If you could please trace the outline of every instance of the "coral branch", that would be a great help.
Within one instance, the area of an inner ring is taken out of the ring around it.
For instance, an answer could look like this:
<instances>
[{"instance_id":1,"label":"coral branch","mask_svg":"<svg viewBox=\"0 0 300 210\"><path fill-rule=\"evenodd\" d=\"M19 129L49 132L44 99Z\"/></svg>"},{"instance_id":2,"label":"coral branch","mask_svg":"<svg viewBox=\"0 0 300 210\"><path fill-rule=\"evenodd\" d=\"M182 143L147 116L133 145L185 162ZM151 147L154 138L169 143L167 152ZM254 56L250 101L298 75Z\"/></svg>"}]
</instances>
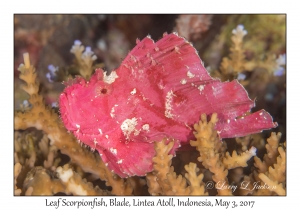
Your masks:
<instances>
[{"instance_id":1,"label":"coral branch","mask_svg":"<svg viewBox=\"0 0 300 210\"><path fill-rule=\"evenodd\" d=\"M173 146L174 142L173 140L166 145L167 139L164 139L160 142L155 142L155 149L157 153L153 159L154 165L154 169L152 173L147 173L147 183L149 187L149 193L152 195L206 195L203 182L202 183L203 175L204 174L196 175L199 170L195 164L191 163L185 166L187 173L185 174L186 180L182 175L178 175L174 172L174 168L171 167L171 163L172 155L168 155ZM191 184L187 187L187 180Z\"/></svg>"},{"instance_id":2,"label":"coral branch","mask_svg":"<svg viewBox=\"0 0 300 210\"><path fill-rule=\"evenodd\" d=\"M279 155L278 150L279 141L281 137L281 133L278 133L276 136L276 133L272 132L270 137L267 140L268 144L265 145L267 151L267 155L266 153L263 158L263 162L257 157L254 158L255 162L254 166L258 168L260 173L265 173L269 167L275 163L276 161L277 156Z\"/></svg>"},{"instance_id":3,"label":"coral branch","mask_svg":"<svg viewBox=\"0 0 300 210\"><path fill-rule=\"evenodd\" d=\"M284 188L283 190L283 186L281 182L280 184L276 181L272 181L269 177L268 178L265 174L261 173L258 175L261 180L266 183L269 187L268 189L275 192L279 195L286 195L286 192Z\"/></svg>"},{"instance_id":4,"label":"coral branch","mask_svg":"<svg viewBox=\"0 0 300 210\"><path fill-rule=\"evenodd\" d=\"M260 188L256 193L257 195L264 194L271 194L267 191L275 192L279 195L285 195L285 191L286 171L286 153L283 147L279 145L279 141L282 133L275 134L273 132L268 140L267 138L268 144L266 145L267 153L264 157L263 163L259 158L255 158L255 165L260 173L258 174L258 178L264 182L269 187L265 189ZM268 164L274 163L271 165ZM268 165L268 169L266 169Z\"/></svg>"},{"instance_id":5,"label":"coral branch","mask_svg":"<svg viewBox=\"0 0 300 210\"><path fill-rule=\"evenodd\" d=\"M23 166L19 163L16 163L14 167L14 195L20 195L22 191L21 189L18 189L17 184L17 179L21 171L22 167Z\"/></svg>"},{"instance_id":6,"label":"coral branch","mask_svg":"<svg viewBox=\"0 0 300 210\"><path fill-rule=\"evenodd\" d=\"M245 70L245 59L244 50L242 46L243 40L243 38L247 33L246 29L245 31L243 25L238 25L237 28L232 31L233 35L231 39L233 43L233 47L229 49L231 50L230 58L223 58L220 69L223 74L226 75L231 74L235 76L239 73Z\"/></svg>"},{"instance_id":7,"label":"coral branch","mask_svg":"<svg viewBox=\"0 0 300 210\"><path fill-rule=\"evenodd\" d=\"M269 166L269 170L270 178L273 180L277 180L279 182L284 182L286 179L286 174L285 176L286 168L286 153L282 147L280 147L279 146L278 151L280 155L280 156L277 157L277 163L273 164L274 168L270 167Z\"/></svg>"},{"instance_id":8,"label":"coral branch","mask_svg":"<svg viewBox=\"0 0 300 210\"><path fill-rule=\"evenodd\" d=\"M167 181L167 174L170 172L171 160L173 156L168 154L172 148L174 144L173 140L168 144L166 146L167 139L164 139L160 142L156 142L155 145L155 149L157 153L155 157L153 159L153 173L157 178L157 182L161 188L161 191L164 192L171 190L171 186L170 185ZM155 192L158 193L160 192Z\"/></svg>"},{"instance_id":9,"label":"coral branch","mask_svg":"<svg viewBox=\"0 0 300 210\"><path fill-rule=\"evenodd\" d=\"M77 63L79 67L79 72L85 79L89 79L91 76L93 72L93 67L92 69L93 63L97 58L97 57L91 49L91 47L86 47L84 52L84 47L79 40L76 40L70 51L72 53L75 55Z\"/></svg>"},{"instance_id":10,"label":"coral branch","mask_svg":"<svg viewBox=\"0 0 300 210\"><path fill-rule=\"evenodd\" d=\"M190 191L190 195L208 195L207 191L206 193L205 190L204 185L202 181L203 177L203 174L201 174L197 176L197 173L199 170L196 165L195 163L189 163L189 164L185 166L185 168L187 172L185 175L185 177L189 180L190 186L189 188L191 192Z\"/></svg>"},{"instance_id":11,"label":"coral branch","mask_svg":"<svg viewBox=\"0 0 300 210\"><path fill-rule=\"evenodd\" d=\"M82 178L75 172L70 168L68 164L67 164L62 167L57 168L56 172L58 173L60 179L66 188L65 187L65 192L66 194L79 195L109 195L111 194L107 191L103 191L98 187L94 188L92 184L92 183L85 181L87 180L82 180Z\"/></svg>"},{"instance_id":12,"label":"coral branch","mask_svg":"<svg viewBox=\"0 0 300 210\"><path fill-rule=\"evenodd\" d=\"M266 162L267 166L271 166L272 165L276 162L276 158L279 154L278 151L278 147L281 136L281 133L279 133L276 135L274 131L269 138L267 140L268 144L266 145L267 155L264 156L264 161Z\"/></svg>"},{"instance_id":13,"label":"coral branch","mask_svg":"<svg viewBox=\"0 0 300 210\"><path fill-rule=\"evenodd\" d=\"M175 168L171 167L170 171L167 175L168 182L171 183L171 190L170 195L190 195L191 191L188 187L187 189L187 183L186 179L183 178L182 175L178 175L178 177L175 172L170 172L174 170L174 169Z\"/></svg>"},{"instance_id":14,"label":"coral branch","mask_svg":"<svg viewBox=\"0 0 300 210\"><path fill-rule=\"evenodd\" d=\"M59 179L52 178L56 176L51 172L41 167L34 167L28 174L24 182L24 186L23 186L26 195L53 195L59 192L64 192L64 187Z\"/></svg>"},{"instance_id":15,"label":"coral branch","mask_svg":"<svg viewBox=\"0 0 300 210\"><path fill-rule=\"evenodd\" d=\"M248 166L247 161L252 157L256 155L256 149L255 147L251 147L250 150L245 152L240 155L238 155L236 151L233 151L232 156L230 156L229 152L226 152L226 154L224 158L223 159L223 163L226 168L229 169L240 167L244 167Z\"/></svg>"},{"instance_id":16,"label":"coral branch","mask_svg":"<svg viewBox=\"0 0 300 210\"><path fill-rule=\"evenodd\" d=\"M162 194L162 191L161 187L157 181L157 177L151 172L152 173L148 173L146 176L147 183L148 187L148 191L150 194L151 195L156 196Z\"/></svg>"},{"instance_id":17,"label":"coral branch","mask_svg":"<svg viewBox=\"0 0 300 210\"><path fill-rule=\"evenodd\" d=\"M208 123L207 119L206 114L202 114L199 123L194 125L195 130L194 134L197 139L196 141L190 141L191 146L194 146L199 151L200 155L198 159L199 162L202 162L203 166L208 169L214 174L212 178L217 183L221 182L229 185L227 179L228 171L225 167L220 157L221 153L217 152L222 148L222 143L219 138L217 132L214 128L217 121L218 121L217 114L214 113L211 117L211 119ZM223 190L218 190L219 195L232 195L231 190L227 189Z\"/></svg>"}]
</instances>

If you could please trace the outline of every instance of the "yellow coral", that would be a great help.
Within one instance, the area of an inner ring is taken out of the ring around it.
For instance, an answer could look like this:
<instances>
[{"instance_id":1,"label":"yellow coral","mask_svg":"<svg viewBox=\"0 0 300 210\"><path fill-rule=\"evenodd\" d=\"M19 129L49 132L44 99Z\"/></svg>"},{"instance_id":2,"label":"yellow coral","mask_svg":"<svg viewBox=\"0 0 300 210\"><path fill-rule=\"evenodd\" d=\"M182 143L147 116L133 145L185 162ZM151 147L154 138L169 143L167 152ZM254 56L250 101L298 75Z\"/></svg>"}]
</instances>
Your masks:
<instances>
[{"instance_id":1,"label":"yellow coral","mask_svg":"<svg viewBox=\"0 0 300 210\"><path fill-rule=\"evenodd\" d=\"M171 167L171 163L172 155L167 155L172 148L175 142L171 141L166 145L167 140L164 139L160 142L155 142L155 147L156 155L153 159L154 165L152 173L147 173L147 181L149 188L149 193L152 195L207 195L207 192L205 192L204 183L202 182L203 174L197 175L197 173L199 170L193 162L185 166L186 171L185 178L181 175L177 175L174 171L174 167ZM187 181L190 185L188 187Z\"/></svg>"},{"instance_id":2,"label":"yellow coral","mask_svg":"<svg viewBox=\"0 0 300 210\"><path fill-rule=\"evenodd\" d=\"M62 167L57 168L56 172L58 173L59 178L65 187L64 193L68 194L77 195L110 195L110 192L104 191L102 190L98 187L93 187L92 183L88 182L85 181L87 180L81 180L83 179L66 164Z\"/></svg>"},{"instance_id":3,"label":"yellow coral","mask_svg":"<svg viewBox=\"0 0 300 210\"><path fill-rule=\"evenodd\" d=\"M18 189L17 184L17 178L19 175L21 171L22 167L23 166L19 163L16 163L14 167L14 195L20 195L22 191L20 190L22 189Z\"/></svg>"},{"instance_id":4,"label":"yellow coral","mask_svg":"<svg viewBox=\"0 0 300 210\"><path fill-rule=\"evenodd\" d=\"M276 134L272 133L270 138L267 139L268 143L266 146L267 153L264 157L263 163L259 158L255 157L255 165L258 169L259 173L256 178L264 182L260 184L268 186L264 188L259 188L256 193L258 195L270 195L272 191L279 195L286 195L285 189L286 173L286 153L283 147L279 145L279 141L281 137L281 133Z\"/></svg>"},{"instance_id":5,"label":"yellow coral","mask_svg":"<svg viewBox=\"0 0 300 210\"><path fill-rule=\"evenodd\" d=\"M233 43L232 49L231 47L230 49L231 53L229 57L231 58L224 57L222 62L221 65L220 69L223 75L230 75L230 74L236 77L238 73L243 72L245 69L245 58L243 46L243 39L247 32L248 31L244 30L244 26L243 25L239 25L232 31L233 35L231 39Z\"/></svg>"},{"instance_id":6,"label":"yellow coral","mask_svg":"<svg viewBox=\"0 0 300 210\"><path fill-rule=\"evenodd\" d=\"M204 176L203 174L199 174L197 177L197 172L200 170L197 168L195 163L189 163L189 164L185 166L185 168L187 172L185 175L186 179L189 180L190 186L190 195L209 195L207 194L209 193L205 192L205 188L202 181Z\"/></svg>"},{"instance_id":7,"label":"yellow coral","mask_svg":"<svg viewBox=\"0 0 300 210\"><path fill-rule=\"evenodd\" d=\"M256 148L252 147L251 146L250 150L245 152L240 155L238 155L236 151L233 151L232 156L231 156L227 151L225 156L223 159L223 163L227 169L230 169L238 167L244 167L248 166L247 163L248 160L252 157L256 155Z\"/></svg>"}]
</instances>

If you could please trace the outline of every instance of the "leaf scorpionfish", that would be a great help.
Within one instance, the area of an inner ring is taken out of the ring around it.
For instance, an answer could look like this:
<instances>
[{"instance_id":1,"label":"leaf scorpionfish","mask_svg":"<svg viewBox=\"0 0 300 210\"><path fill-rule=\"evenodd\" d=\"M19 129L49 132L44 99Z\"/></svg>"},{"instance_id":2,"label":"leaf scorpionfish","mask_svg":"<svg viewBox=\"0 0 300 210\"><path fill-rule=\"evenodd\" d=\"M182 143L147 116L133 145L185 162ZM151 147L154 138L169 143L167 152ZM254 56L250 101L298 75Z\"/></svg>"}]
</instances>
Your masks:
<instances>
[{"instance_id":1,"label":"leaf scorpionfish","mask_svg":"<svg viewBox=\"0 0 300 210\"><path fill-rule=\"evenodd\" d=\"M248 94L241 84L236 80L229 82L222 82L211 77L205 68L195 48L188 41L174 33L166 34L159 41L155 42L148 36L142 40L137 40L137 44L123 61L118 69L112 71L109 75L101 69L97 69L88 82L82 78L76 78L68 85L60 96L59 103L62 120L66 128L74 134L81 142L98 151L102 159L110 169L121 177L125 177L137 175L142 176L153 170L152 159L155 155L154 142L160 141L164 138L171 138L175 140L174 146L170 152L172 155L182 144L188 144L193 137L193 125L199 121L199 116L205 112L209 117L212 113L217 113L219 119L215 126L221 138L237 137L259 132L265 129L273 128L277 126L268 112L261 110L249 115L243 115L256 105L248 96Z\"/></svg>"}]
</instances>

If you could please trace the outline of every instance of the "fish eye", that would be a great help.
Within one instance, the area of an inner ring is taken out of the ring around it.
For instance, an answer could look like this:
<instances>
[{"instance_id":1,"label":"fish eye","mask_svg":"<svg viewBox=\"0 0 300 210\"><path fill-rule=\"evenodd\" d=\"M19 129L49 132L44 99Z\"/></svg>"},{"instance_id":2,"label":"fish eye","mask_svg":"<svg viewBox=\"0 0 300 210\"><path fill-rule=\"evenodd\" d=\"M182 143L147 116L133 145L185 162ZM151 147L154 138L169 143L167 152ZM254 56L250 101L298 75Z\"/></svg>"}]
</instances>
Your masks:
<instances>
[{"instance_id":1,"label":"fish eye","mask_svg":"<svg viewBox=\"0 0 300 210\"><path fill-rule=\"evenodd\" d=\"M102 90L101 88L101 93L104 94L105 94L109 91L105 88L103 88Z\"/></svg>"},{"instance_id":2,"label":"fish eye","mask_svg":"<svg viewBox=\"0 0 300 210\"><path fill-rule=\"evenodd\" d=\"M111 94L112 90L112 87L111 87L107 85L100 84L100 85L95 88L95 95L97 96L101 96L99 97L103 96L104 97Z\"/></svg>"}]
</instances>

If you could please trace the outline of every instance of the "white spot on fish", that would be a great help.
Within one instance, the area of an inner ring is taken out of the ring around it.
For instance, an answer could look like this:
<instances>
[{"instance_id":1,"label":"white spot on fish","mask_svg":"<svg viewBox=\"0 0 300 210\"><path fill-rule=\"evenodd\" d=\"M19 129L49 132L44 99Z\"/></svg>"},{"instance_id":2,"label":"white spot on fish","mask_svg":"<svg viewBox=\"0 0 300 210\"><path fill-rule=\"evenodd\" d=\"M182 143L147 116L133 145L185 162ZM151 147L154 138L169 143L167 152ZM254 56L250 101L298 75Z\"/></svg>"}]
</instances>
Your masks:
<instances>
[{"instance_id":1,"label":"white spot on fish","mask_svg":"<svg viewBox=\"0 0 300 210\"><path fill-rule=\"evenodd\" d=\"M74 125L78 128L77 129L76 133L78 133L80 129L80 125L76 124Z\"/></svg>"},{"instance_id":2,"label":"white spot on fish","mask_svg":"<svg viewBox=\"0 0 300 210\"><path fill-rule=\"evenodd\" d=\"M172 106L171 104L173 97L174 96L176 95L172 93L174 92L172 90L168 92L166 96L165 107L165 116L168 118L172 118L173 116L172 112L171 114Z\"/></svg>"},{"instance_id":3,"label":"white spot on fish","mask_svg":"<svg viewBox=\"0 0 300 210\"><path fill-rule=\"evenodd\" d=\"M201 93L204 89L205 85L200 85L198 88L200 91Z\"/></svg>"},{"instance_id":4,"label":"white spot on fish","mask_svg":"<svg viewBox=\"0 0 300 210\"><path fill-rule=\"evenodd\" d=\"M149 124L144 124L142 127L143 130L148 131L149 131Z\"/></svg>"},{"instance_id":5,"label":"white spot on fish","mask_svg":"<svg viewBox=\"0 0 300 210\"><path fill-rule=\"evenodd\" d=\"M103 72L103 80L105 83L112 84L115 80L116 79L118 78L118 74L117 76L116 71L112 71L109 76L108 74L107 76L107 72Z\"/></svg>"},{"instance_id":6,"label":"white spot on fish","mask_svg":"<svg viewBox=\"0 0 300 210\"><path fill-rule=\"evenodd\" d=\"M182 85L183 83L183 85L187 83L187 80L186 79L182 79L180 82Z\"/></svg>"},{"instance_id":7,"label":"white spot on fish","mask_svg":"<svg viewBox=\"0 0 300 210\"><path fill-rule=\"evenodd\" d=\"M229 120L228 118L227 123L230 123L230 119Z\"/></svg>"},{"instance_id":8,"label":"white spot on fish","mask_svg":"<svg viewBox=\"0 0 300 210\"><path fill-rule=\"evenodd\" d=\"M262 113L262 112L258 114L260 115L264 114Z\"/></svg>"},{"instance_id":9,"label":"white spot on fish","mask_svg":"<svg viewBox=\"0 0 300 210\"><path fill-rule=\"evenodd\" d=\"M158 84L158 86L160 89L164 89L165 88L163 84L163 81L161 79Z\"/></svg>"},{"instance_id":10,"label":"white spot on fish","mask_svg":"<svg viewBox=\"0 0 300 210\"><path fill-rule=\"evenodd\" d=\"M98 143L96 138L95 137L93 143L94 141L94 147L95 145L95 148Z\"/></svg>"},{"instance_id":11,"label":"white spot on fish","mask_svg":"<svg viewBox=\"0 0 300 210\"><path fill-rule=\"evenodd\" d=\"M142 97L145 102L147 99L143 94Z\"/></svg>"},{"instance_id":12,"label":"white spot on fish","mask_svg":"<svg viewBox=\"0 0 300 210\"><path fill-rule=\"evenodd\" d=\"M115 116L115 108L113 108L119 106L116 104L115 103L114 107L112 107L110 114L110 115L113 119Z\"/></svg>"},{"instance_id":13,"label":"white spot on fish","mask_svg":"<svg viewBox=\"0 0 300 210\"><path fill-rule=\"evenodd\" d=\"M196 76L193 74L189 71L187 73L187 76L190 78L192 78Z\"/></svg>"},{"instance_id":14,"label":"white spot on fish","mask_svg":"<svg viewBox=\"0 0 300 210\"><path fill-rule=\"evenodd\" d=\"M121 159L116 162L119 164L121 164L123 160L124 159Z\"/></svg>"},{"instance_id":15,"label":"white spot on fish","mask_svg":"<svg viewBox=\"0 0 300 210\"><path fill-rule=\"evenodd\" d=\"M135 127L137 124L137 120L135 117L131 119L128 119L124 120L120 127L121 127L121 129L123 133L127 140L128 138L129 140L129 136L131 133L136 131Z\"/></svg>"},{"instance_id":16,"label":"white spot on fish","mask_svg":"<svg viewBox=\"0 0 300 210\"><path fill-rule=\"evenodd\" d=\"M110 152L116 155L117 154L117 150L114 148L110 148Z\"/></svg>"},{"instance_id":17,"label":"white spot on fish","mask_svg":"<svg viewBox=\"0 0 300 210\"><path fill-rule=\"evenodd\" d=\"M115 116L114 111L115 113L115 110L113 106L110 113L110 115L113 119Z\"/></svg>"},{"instance_id":18,"label":"white spot on fish","mask_svg":"<svg viewBox=\"0 0 300 210\"><path fill-rule=\"evenodd\" d=\"M102 135L103 134L101 129L99 127L98 129L100 134Z\"/></svg>"},{"instance_id":19,"label":"white spot on fish","mask_svg":"<svg viewBox=\"0 0 300 210\"><path fill-rule=\"evenodd\" d=\"M134 95L136 92L136 88L135 88L131 91L131 95Z\"/></svg>"},{"instance_id":20,"label":"white spot on fish","mask_svg":"<svg viewBox=\"0 0 300 210\"><path fill-rule=\"evenodd\" d=\"M107 140L109 136L107 135L105 135L105 136Z\"/></svg>"}]
</instances>

